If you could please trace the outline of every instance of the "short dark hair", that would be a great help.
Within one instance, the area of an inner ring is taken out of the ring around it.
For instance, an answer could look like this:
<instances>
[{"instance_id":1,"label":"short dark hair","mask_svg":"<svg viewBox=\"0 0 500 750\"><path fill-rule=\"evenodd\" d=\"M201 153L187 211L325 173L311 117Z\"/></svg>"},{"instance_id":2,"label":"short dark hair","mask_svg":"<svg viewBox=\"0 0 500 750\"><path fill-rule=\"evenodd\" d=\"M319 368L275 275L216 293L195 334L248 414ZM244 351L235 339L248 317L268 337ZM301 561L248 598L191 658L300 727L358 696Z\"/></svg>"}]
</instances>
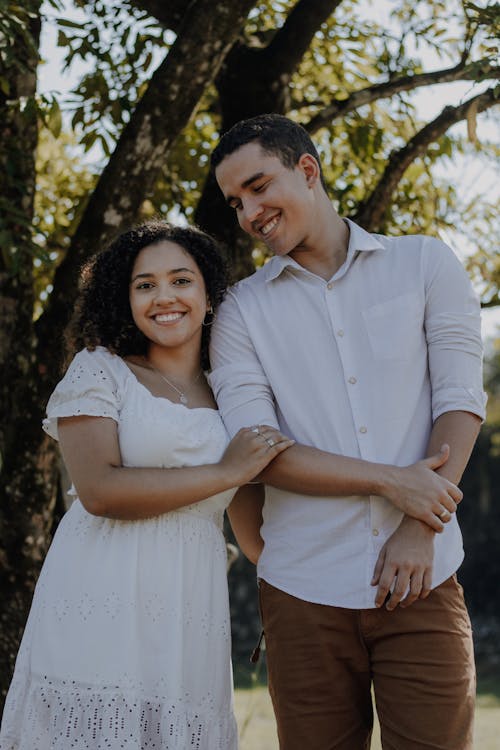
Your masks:
<instances>
[{"instance_id":1,"label":"short dark hair","mask_svg":"<svg viewBox=\"0 0 500 750\"><path fill-rule=\"evenodd\" d=\"M161 220L151 220L130 229L121 234L103 251L97 254L86 263L82 270L82 281L73 316L66 333L67 348L72 353L83 348L93 349L99 345L120 356L147 354L148 339L137 327L133 319L129 299L129 287L134 263L141 250L148 246L165 240L178 244L193 258L200 270L204 280L209 301L214 309L222 300L229 281L227 266L219 251L215 241L209 235L194 227L180 227ZM209 367L208 350L210 327L204 326L202 332L202 365L205 370Z\"/></svg>"},{"instance_id":2,"label":"short dark hair","mask_svg":"<svg viewBox=\"0 0 500 750\"><path fill-rule=\"evenodd\" d=\"M306 153L311 154L317 161L319 166L321 183L327 193L327 187L325 182L318 152L308 133L303 127L284 116L276 114L265 114L239 121L226 132L222 136L211 156L211 166L214 171L224 159L244 145L257 141L265 152L278 157L283 165L289 169L293 169L302 155Z\"/></svg>"}]
</instances>

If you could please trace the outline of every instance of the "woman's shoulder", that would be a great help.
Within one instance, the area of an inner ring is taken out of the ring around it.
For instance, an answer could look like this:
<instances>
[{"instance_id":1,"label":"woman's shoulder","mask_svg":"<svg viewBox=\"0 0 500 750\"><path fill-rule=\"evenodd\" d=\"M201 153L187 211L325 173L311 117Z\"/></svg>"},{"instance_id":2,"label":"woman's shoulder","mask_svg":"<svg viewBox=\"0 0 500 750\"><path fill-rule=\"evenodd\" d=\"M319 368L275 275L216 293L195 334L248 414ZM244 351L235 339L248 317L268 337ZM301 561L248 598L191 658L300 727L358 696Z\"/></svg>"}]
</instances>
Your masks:
<instances>
[{"instance_id":1,"label":"woman's shoulder","mask_svg":"<svg viewBox=\"0 0 500 750\"><path fill-rule=\"evenodd\" d=\"M124 363L121 357L109 351L106 347L98 345L94 348L83 348L74 355L70 365L71 367L76 361L76 363L88 366L94 366L100 364L104 364L109 367L117 367L117 362Z\"/></svg>"},{"instance_id":2,"label":"woman's shoulder","mask_svg":"<svg viewBox=\"0 0 500 750\"><path fill-rule=\"evenodd\" d=\"M47 418L43 424L45 430L53 437L57 438L57 419L63 417L88 415L86 416L112 417L117 422L123 398L126 370L126 366L121 358L103 347L97 347L92 350L84 349L75 354L64 376L57 385L48 402L46 410Z\"/></svg>"},{"instance_id":3,"label":"woman's shoulder","mask_svg":"<svg viewBox=\"0 0 500 750\"><path fill-rule=\"evenodd\" d=\"M102 346L97 346L93 349L84 348L75 354L68 367L63 380L70 380L73 382L82 378L87 377L97 378L98 380L105 381L110 378L117 384L121 384L122 379L126 373L126 366L122 358L118 355L112 353L106 348Z\"/></svg>"}]
</instances>

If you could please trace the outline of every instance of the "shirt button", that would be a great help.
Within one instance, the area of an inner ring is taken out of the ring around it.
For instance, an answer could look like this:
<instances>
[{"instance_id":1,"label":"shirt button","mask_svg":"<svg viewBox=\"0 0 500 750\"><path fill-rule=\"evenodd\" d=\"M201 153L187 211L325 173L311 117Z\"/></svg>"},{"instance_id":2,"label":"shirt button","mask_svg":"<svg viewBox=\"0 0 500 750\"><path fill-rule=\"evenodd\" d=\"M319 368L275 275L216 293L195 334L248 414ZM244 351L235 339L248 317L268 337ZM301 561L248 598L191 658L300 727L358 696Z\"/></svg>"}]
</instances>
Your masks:
<instances>
[{"instance_id":1,"label":"shirt button","mask_svg":"<svg viewBox=\"0 0 500 750\"><path fill-rule=\"evenodd\" d=\"M359 428L359 432L363 434L367 433L367 429L366 426L362 426Z\"/></svg>"},{"instance_id":2,"label":"shirt button","mask_svg":"<svg viewBox=\"0 0 500 750\"><path fill-rule=\"evenodd\" d=\"M337 334L339 337L343 337L344 335L344 331L343 329L339 329L338 331L337 329Z\"/></svg>"},{"instance_id":3,"label":"shirt button","mask_svg":"<svg viewBox=\"0 0 500 750\"><path fill-rule=\"evenodd\" d=\"M350 378L349 376L348 382L351 384L356 384L357 382L357 381L356 377L352 376Z\"/></svg>"},{"instance_id":4,"label":"shirt button","mask_svg":"<svg viewBox=\"0 0 500 750\"><path fill-rule=\"evenodd\" d=\"M378 536L379 534L379 530L375 528L375 529L372 530L373 537L374 536Z\"/></svg>"},{"instance_id":5,"label":"shirt button","mask_svg":"<svg viewBox=\"0 0 500 750\"><path fill-rule=\"evenodd\" d=\"M327 285L327 289L330 290L333 288L334 284L331 282L330 281Z\"/></svg>"}]
</instances>

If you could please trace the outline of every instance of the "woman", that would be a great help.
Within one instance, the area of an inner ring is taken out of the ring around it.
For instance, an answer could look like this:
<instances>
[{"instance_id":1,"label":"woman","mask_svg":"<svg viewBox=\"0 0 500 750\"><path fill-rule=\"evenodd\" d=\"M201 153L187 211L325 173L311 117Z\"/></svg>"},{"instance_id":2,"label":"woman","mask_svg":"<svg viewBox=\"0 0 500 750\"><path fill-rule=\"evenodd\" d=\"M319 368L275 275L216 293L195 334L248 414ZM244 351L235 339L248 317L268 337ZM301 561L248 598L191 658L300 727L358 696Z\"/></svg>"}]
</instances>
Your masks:
<instances>
[{"instance_id":1,"label":"woman","mask_svg":"<svg viewBox=\"0 0 500 750\"><path fill-rule=\"evenodd\" d=\"M70 332L70 344L77 353L48 403L44 429L58 441L73 483L74 502L60 524L40 575L6 704L0 736L0 750L67 750L71 748L103 748L232 750L238 746L232 699L225 543L221 531L223 513L239 486L248 483L277 455L294 443L267 426L243 430L229 443L203 371L208 367L209 324L226 288L225 268L211 238L195 229L174 227L165 222L150 222L124 234L88 265ZM249 542L247 553L257 557Z\"/></svg>"}]
</instances>

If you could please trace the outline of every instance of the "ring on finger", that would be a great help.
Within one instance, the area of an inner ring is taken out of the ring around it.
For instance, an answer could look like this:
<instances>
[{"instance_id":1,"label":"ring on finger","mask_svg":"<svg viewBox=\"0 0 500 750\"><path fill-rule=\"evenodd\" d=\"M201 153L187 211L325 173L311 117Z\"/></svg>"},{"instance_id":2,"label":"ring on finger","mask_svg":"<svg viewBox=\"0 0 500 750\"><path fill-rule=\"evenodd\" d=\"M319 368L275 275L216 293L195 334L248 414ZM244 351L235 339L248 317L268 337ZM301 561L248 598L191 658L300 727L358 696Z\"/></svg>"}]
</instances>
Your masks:
<instances>
[{"instance_id":1,"label":"ring on finger","mask_svg":"<svg viewBox=\"0 0 500 750\"><path fill-rule=\"evenodd\" d=\"M260 435L260 429L258 425L257 425L251 428L251 430L252 432L257 434Z\"/></svg>"},{"instance_id":2,"label":"ring on finger","mask_svg":"<svg viewBox=\"0 0 500 750\"><path fill-rule=\"evenodd\" d=\"M272 438L265 438L266 441L269 446L269 447L273 447L276 443Z\"/></svg>"},{"instance_id":3,"label":"ring on finger","mask_svg":"<svg viewBox=\"0 0 500 750\"><path fill-rule=\"evenodd\" d=\"M449 513L447 510L443 510L439 515L439 517L443 522L446 520L448 520Z\"/></svg>"}]
</instances>

